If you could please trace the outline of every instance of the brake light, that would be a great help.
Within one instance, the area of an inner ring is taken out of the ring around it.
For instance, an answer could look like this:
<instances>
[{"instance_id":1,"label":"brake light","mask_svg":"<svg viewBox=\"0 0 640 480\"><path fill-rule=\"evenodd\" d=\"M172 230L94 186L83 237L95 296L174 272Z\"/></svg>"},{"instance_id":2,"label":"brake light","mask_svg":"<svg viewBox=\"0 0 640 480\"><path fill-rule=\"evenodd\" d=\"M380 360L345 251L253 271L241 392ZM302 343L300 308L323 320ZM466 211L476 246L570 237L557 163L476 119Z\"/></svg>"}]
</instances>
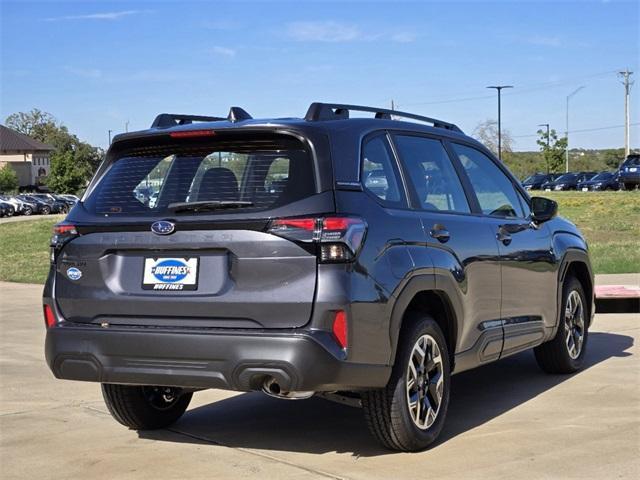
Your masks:
<instances>
[{"instance_id":1,"label":"brake light","mask_svg":"<svg viewBox=\"0 0 640 480\"><path fill-rule=\"evenodd\" d=\"M57 322L54 314L51 307L48 305L44 305L43 308L44 312L45 324L48 328L54 327Z\"/></svg>"},{"instance_id":2,"label":"brake light","mask_svg":"<svg viewBox=\"0 0 640 480\"><path fill-rule=\"evenodd\" d=\"M340 310L335 313L332 329L333 334L337 342L342 349L346 349L348 345L348 330L347 317L344 311Z\"/></svg>"},{"instance_id":3,"label":"brake light","mask_svg":"<svg viewBox=\"0 0 640 480\"><path fill-rule=\"evenodd\" d=\"M352 261L357 255L363 243L367 227L365 221L358 217L343 216L324 217L286 218L273 220L269 226L268 232L298 242L319 244L319 260L323 263L336 263Z\"/></svg>"},{"instance_id":4,"label":"brake light","mask_svg":"<svg viewBox=\"0 0 640 480\"><path fill-rule=\"evenodd\" d=\"M53 235L50 241L51 253L51 262L55 263L57 254L65 243L79 235L77 228L75 225L67 223L60 223L53 226Z\"/></svg>"},{"instance_id":5,"label":"brake light","mask_svg":"<svg viewBox=\"0 0 640 480\"><path fill-rule=\"evenodd\" d=\"M175 138L203 137L208 136L215 136L215 130L193 130L191 131L183 131L171 132L169 133L170 137Z\"/></svg>"}]
</instances>

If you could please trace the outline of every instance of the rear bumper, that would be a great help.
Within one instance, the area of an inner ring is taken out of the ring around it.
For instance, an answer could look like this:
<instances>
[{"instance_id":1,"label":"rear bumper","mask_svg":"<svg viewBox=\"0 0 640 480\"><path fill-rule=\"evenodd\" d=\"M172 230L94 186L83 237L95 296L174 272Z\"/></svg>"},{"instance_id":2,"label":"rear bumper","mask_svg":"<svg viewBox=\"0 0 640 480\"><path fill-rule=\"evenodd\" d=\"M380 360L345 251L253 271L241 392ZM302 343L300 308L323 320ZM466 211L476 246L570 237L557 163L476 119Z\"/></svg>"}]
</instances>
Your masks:
<instances>
[{"instance_id":1,"label":"rear bumper","mask_svg":"<svg viewBox=\"0 0 640 480\"><path fill-rule=\"evenodd\" d=\"M45 349L47 363L57 378L119 384L176 386L195 388L215 388L242 391L258 390L267 378L274 377L285 391L325 391L376 388L384 386L389 379L391 367L383 365L356 364L343 360L344 355L327 332L243 332L177 331L143 328L103 328L99 326L62 323L47 330Z\"/></svg>"}]
</instances>

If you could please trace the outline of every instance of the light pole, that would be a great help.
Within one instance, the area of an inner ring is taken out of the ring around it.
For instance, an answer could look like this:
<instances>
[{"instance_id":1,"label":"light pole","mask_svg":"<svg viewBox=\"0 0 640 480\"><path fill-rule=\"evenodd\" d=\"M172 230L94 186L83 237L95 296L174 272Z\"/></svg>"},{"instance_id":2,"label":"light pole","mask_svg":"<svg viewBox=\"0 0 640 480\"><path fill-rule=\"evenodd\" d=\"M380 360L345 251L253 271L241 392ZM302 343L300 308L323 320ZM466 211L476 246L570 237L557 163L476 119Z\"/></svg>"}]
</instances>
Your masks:
<instances>
[{"instance_id":1,"label":"light pole","mask_svg":"<svg viewBox=\"0 0 640 480\"><path fill-rule=\"evenodd\" d=\"M546 127L546 136L547 150L549 150L550 146L550 124L546 123L544 124L538 124L539 127ZM547 174L549 174L549 166L547 162L546 161L546 156L545 159L545 163L547 163Z\"/></svg>"},{"instance_id":2,"label":"light pole","mask_svg":"<svg viewBox=\"0 0 640 480\"><path fill-rule=\"evenodd\" d=\"M110 129L109 128L108 133L109 145L111 145L111 138L112 130Z\"/></svg>"},{"instance_id":3,"label":"light pole","mask_svg":"<svg viewBox=\"0 0 640 480\"><path fill-rule=\"evenodd\" d=\"M501 93L502 89L509 88L514 88L510 85L500 85L498 86L488 86L487 88L493 89L497 90L498 96L498 156L500 161L502 161L501 156Z\"/></svg>"},{"instance_id":4,"label":"light pole","mask_svg":"<svg viewBox=\"0 0 640 480\"><path fill-rule=\"evenodd\" d=\"M566 98L566 129L565 134L567 142L566 146L565 157L566 169L566 173L570 172L569 171L569 102L570 98L577 94L580 91L586 87L580 86L570 94Z\"/></svg>"}]
</instances>

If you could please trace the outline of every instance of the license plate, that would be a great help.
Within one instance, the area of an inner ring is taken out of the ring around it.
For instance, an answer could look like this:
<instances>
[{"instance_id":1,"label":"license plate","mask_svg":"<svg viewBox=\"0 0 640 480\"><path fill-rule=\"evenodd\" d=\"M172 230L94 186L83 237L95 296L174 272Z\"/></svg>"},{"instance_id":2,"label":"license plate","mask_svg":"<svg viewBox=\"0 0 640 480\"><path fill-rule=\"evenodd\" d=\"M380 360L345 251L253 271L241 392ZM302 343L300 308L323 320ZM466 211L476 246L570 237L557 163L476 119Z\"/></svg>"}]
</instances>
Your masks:
<instances>
[{"instance_id":1,"label":"license plate","mask_svg":"<svg viewBox=\"0 0 640 480\"><path fill-rule=\"evenodd\" d=\"M197 290L198 270L199 259L196 257L185 258L167 257L161 258L145 258L144 265L142 288L146 290L174 291L187 290Z\"/></svg>"},{"instance_id":2,"label":"license plate","mask_svg":"<svg viewBox=\"0 0 640 480\"><path fill-rule=\"evenodd\" d=\"M551 188L545 188L545 191L550 192L551 190Z\"/></svg>"},{"instance_id":3,"label":"license plate","mask_svg":"<svg viewBox=\"0 0 640 480\"><path fill-rule=\"evenodd\" d=\"M581 190L584 192L587 192L588 190L588 188L587 187L583 187Z\"/></svg>"},{"instance_id":4,"label":"license plate","mask_svg":"<svg viewBox=\"0 0 640 480\"><path fill-rule=\"evenodd\" d=\"M635 172L637 171L637 167L632 167L630 168L629 169L630 172Z\"/></svg>"}]
</instances>

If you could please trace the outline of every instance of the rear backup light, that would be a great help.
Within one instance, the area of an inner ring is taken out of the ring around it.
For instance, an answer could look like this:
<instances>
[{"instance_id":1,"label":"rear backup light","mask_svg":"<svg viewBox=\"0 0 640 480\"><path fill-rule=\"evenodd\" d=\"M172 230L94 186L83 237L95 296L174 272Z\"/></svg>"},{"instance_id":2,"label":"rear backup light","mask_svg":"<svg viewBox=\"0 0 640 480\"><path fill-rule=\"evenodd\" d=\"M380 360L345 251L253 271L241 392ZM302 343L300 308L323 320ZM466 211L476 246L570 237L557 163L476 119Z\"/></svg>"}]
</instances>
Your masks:
<instances>
[{"instance_id":1,"label":"rear backup light","mask_svg":"<svg viewBox=\"0 0 640 480\"><path fill-rule=\"evenodd\" d=\"M342 349L346 349L348 345L348 332L347 317L344 311L340 310L335 313L332 329L333 334L337 342Z\"/></svg>"},{"instance_id":2,"label":"rear backup light","mask_svg":"<svg viewBox=\"0 0 640 480\"><path fill-rule=\"evenodd\" d=\"M216 131L210 130L194 130L192 131L184 131L172 132L168 135L173 138L186 138L199 137L214 136Z\"/></svg>"},{"instance_id":3,"label":"rear backup light","mask_svg":"<svg viewBox=\"0 0 640 480\"><path fill-rule=\"evenodd\" d=\"M335 263L352 261L357 255L363 243L367 228L366 224L361 218L346 216L334 216L328 217L286 218L273 220L268 228L268 232L294 241L319 244L319 260L323 263Z\"/></svg>"},{"instance_id":4,"label":"rear backup light","mask_svg":"<svg viewBox=\"0 0 640 480\"><path fill-rule=\"evenodd\" d=\"M51 307L49 305L45 305L43 306L44 312L45 324L48 328L52 327L57 323L53 312Z\"/></svg>"}]
</instances>

